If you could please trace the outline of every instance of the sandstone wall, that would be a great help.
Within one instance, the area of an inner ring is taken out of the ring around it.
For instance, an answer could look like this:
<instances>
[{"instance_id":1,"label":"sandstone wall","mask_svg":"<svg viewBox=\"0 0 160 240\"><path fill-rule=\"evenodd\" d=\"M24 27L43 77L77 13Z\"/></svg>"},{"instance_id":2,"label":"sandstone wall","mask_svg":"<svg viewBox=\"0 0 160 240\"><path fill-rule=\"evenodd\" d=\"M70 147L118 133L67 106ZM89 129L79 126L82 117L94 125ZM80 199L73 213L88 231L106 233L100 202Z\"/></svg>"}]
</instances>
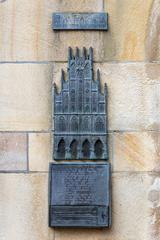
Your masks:
<instances>
[{"instance_id":1,"label":"sandstone wall","mask_svg":"<svg viewBox=\"0 0 160 240\"><path fill-rule=\"evenodd\" d=\"M160 235L160 62L160 0L33 0L0 0L0 240L128 240L160 240ZM112 213L113 221L111 229L90 230L86 229L55 230L48 228L48 163L52 160L51 153L51 88L53 80L60 84L60 70L62 66L66 71L67 61L67 46L87 47L92 46L94 49L95 69L100 68L102 83L107 82L109 93L109 135L110 161L112 165L113 208ZM56 11L93 12L105 11L109 13L109 32L53 32L51 28L51 14Z\"/></svg>"}]
</instances>

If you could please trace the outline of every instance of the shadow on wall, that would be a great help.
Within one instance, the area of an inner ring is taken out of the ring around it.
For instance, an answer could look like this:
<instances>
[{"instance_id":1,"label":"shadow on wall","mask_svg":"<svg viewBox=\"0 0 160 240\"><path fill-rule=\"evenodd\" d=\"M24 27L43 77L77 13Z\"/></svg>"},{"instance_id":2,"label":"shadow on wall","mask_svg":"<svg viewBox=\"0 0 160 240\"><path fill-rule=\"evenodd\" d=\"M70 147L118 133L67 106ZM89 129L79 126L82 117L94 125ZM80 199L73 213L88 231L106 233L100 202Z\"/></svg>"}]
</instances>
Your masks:
<instances>
[{"instance_id":1,"label":"shadow on wall","mask_svg":"<svg viewBox=\"0 0 160 240\"><path fill-rule=\"evenodd\" d=\"M150 16L148 24L148 30L146 38L146 60L151 61L156 61L160 60L160 1L158 0L154 0L152 6L150 14Z\"/></svg>"}]
</instances>

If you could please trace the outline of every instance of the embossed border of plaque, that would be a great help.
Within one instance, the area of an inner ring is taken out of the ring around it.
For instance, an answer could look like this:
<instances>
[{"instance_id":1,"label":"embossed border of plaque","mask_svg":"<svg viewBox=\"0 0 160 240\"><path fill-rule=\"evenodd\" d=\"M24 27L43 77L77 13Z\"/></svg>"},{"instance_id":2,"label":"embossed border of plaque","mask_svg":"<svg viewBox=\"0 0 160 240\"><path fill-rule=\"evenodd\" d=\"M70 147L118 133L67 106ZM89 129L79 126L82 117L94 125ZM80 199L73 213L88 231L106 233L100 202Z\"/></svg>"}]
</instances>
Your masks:
<instances>
[{"instance_id":1,"label":"embossed border of plaque","mask_svg":"<svg viewBox=\"0 0 160 240\"><path fill-rule=\"evenodd\" d=\"M72 227L95 228L110 227L111 223L111 193L110 170L110 163L63 163L59 164L51 163L50 166L49 191L50 192L49 201L49 227Z\"/></svg>"}]
</instances>

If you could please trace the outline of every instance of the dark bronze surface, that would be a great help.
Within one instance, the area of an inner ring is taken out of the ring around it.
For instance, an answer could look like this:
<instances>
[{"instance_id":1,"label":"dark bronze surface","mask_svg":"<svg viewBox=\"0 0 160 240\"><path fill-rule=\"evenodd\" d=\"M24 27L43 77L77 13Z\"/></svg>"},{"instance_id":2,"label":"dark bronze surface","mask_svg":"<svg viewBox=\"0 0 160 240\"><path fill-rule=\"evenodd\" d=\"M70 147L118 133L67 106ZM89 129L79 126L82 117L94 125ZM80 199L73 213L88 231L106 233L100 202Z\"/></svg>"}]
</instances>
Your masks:
<instances>
[{"instance_id":1,"label":"dark bronze surface","mask_svg":"<svg viewBox=\"0 0 160 240\"><path fill-rule=\"evenodd\" d=\"M97 161L108 160L107 123L107 85L104 86L104 94L101 90L100 79L100 73L97 69L97 75L95 80L93 69L93 50L91 47L88 52L83 48L82 54L77 47L73 55L73 50L69 47L67 82L65 76L63 69L61 76L61 90L59 93L55 83L53 87L53 122L54 148L54 154L53 159L58 160L93 160ZM103 227L109 227L111 224L111 203L110 172L110 163L67 163L55 164L55 163L50 164L50 180L49 184L50 188L49 205L49 226L54 227L94 227L98 228Z\"/></svg>"},{"instance_id":2,"label":"dark bronze surface","mask_svg":"<svg viewBox=\"0 0 160 240\"><path fill-rule=\"evenodd\" d=\"M106 30L104 31L108 30L108 17L107 13L54 13L52 19L52 26L53 30Z\"/></svg>"},{"instance_id":3,"label":"dark bronze surface","mask_svg":"<svg viewBox=\"0 0 160 240\"><path fill-rule=\"evenodd\" d=\"M53 108L54 116L53 114L54 146L54 154L53 158L56 160L76 160L80 159L107 160L108 158L107 126L107 85L104 86L104 94L101 90L100 79L100 73L98 69L96 79L94 78L93 69L93 49L89 48L88 54L84 47L81 54L77 47L74 55L73 50L69 48L67 81L66 82L64 72L62 69L61 82L61 93L57 92L56 83L53 87Z\"/></svg>"},{"instance_id":4,"label":"dark bronze surface","mask_svg":"<svg viewBox=\"0 0 160 240\"><path fill-rule=\"evenodd\" d=\"M53 164L53 162L50 166L50 193L49 216L49 225L52 227L109 227L111 223L110 208L110 166L108 163L104 164L84 163L73 163Z\"/></svg>"}]
</instances>

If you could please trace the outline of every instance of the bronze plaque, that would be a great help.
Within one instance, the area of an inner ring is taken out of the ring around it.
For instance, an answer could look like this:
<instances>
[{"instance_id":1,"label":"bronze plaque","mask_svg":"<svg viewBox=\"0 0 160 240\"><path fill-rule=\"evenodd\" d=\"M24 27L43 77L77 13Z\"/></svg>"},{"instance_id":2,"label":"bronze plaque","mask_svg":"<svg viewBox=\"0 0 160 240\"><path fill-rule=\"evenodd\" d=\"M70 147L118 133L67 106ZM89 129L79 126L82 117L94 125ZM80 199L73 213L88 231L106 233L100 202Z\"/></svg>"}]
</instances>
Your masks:
<instances>
[{"instance_id":1,"label":"bronze plaque","mask_svg":"<svg viewBox=\"0 0 160 240\"><path fill-rule=\"evenodd\" d=\"M49 225L52 227L109 227L111 223L110 208L110 165L107 163L103 164L85 163L64 163L60 164L50 164L50 193L49 216Z\"/></svg>"},{"instance_id":2,"label":"bronze plaque","mask_svg":"<svg viewBox=\"0 0 160 240\"><path fill-rule=\"evenodd\" d=\"M52 22L52 26L53 30L100 30L107 31L108 29L108 14L106 13L101 12L99 13L69 13L65 12L67 13L53 13Z\"/></svg>"}]
</instances>

